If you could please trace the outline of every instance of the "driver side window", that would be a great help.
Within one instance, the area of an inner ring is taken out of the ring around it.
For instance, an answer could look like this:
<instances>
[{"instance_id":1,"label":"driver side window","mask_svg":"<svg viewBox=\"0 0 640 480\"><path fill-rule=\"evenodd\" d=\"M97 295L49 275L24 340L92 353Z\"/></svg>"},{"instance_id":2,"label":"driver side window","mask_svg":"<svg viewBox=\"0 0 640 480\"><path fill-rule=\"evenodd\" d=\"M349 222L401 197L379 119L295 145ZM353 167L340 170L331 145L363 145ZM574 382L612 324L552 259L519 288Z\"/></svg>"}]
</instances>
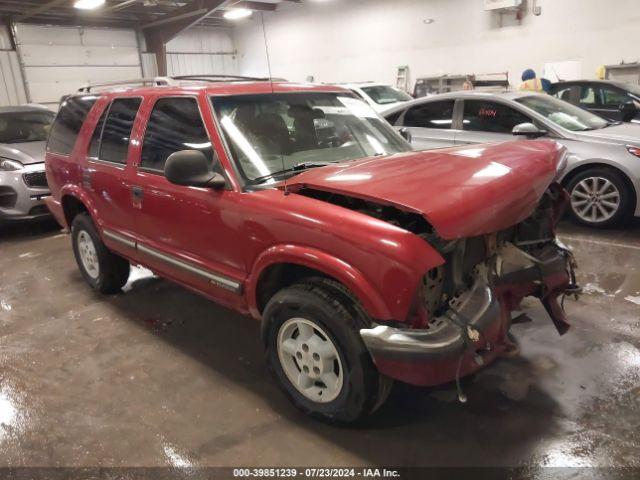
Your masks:
<instances>
[{"instance_id":1,"label":"driver side window","mask_svg":"<svg viewBox=\"0 0 640 480\"><path fill-rule=\"evenodd\" d=\"M191 97L166 97L157 100L149 119L144 138L141 157L140 168L151 173L163 173L166 160L173 153L183 150L201 150L213 164L213 148L199 111L197 100Z\"/></svg>"}]
</instances>

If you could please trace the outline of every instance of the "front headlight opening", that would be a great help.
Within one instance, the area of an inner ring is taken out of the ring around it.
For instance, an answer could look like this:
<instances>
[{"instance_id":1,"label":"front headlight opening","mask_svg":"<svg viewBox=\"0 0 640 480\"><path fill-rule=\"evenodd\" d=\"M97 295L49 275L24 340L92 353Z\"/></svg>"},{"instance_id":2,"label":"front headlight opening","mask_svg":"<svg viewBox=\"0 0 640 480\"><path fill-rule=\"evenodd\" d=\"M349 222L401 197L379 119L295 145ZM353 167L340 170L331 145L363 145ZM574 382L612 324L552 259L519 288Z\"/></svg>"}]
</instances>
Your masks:
<instances>
[{"instance_id":1,"label":"front headlight opening","mask_svg":"<svg viewBox=\"0 0 640 480\"><path fill-rule=\"evenodd\" d=\"M627 145L626 148L627 148L628 152L637 157L640 157L640 147L631 145Z\"/></svg>"},{"instance_id":2,"label":"front headlight opening","mask_svg":"<svg viewBox=\"0 0 640 480\"><path fill-rule=\"evenodd\" d=\"M15 160L7 159L0 158L0 171L14 171L19 170L23 168L23 165L19 162Z\"/></svg>"}]
</instances>

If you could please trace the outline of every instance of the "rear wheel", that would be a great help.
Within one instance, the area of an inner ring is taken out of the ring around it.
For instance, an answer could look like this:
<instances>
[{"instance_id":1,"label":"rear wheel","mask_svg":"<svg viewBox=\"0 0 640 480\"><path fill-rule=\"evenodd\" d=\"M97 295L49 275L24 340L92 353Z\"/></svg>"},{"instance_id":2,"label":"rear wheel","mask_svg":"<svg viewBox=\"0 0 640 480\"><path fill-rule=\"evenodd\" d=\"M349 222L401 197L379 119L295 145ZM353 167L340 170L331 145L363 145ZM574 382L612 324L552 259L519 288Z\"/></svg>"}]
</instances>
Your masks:
<instances>
[{"instance_id":1,"label":"rear wheel","mask_svg":"<svg viewBox=\"0 0 640 480\"><path fill-rule=\"evenodd\" d=\"M567 189L570 195L570 210L573 218L579 223L593 227L607 227L615 224L627 218L631 211L633 195L623 178L616 171L606 168L592 168L579 173L568 182Z\"/></svg>"},{"instance_id":2,"label":"rear wheel","mask_svg":"<svg viewBox=\"0 0 640 480\"><path fill-rule=\"evenodd\" d=\"M74 255L82 276L89 285L102 293L109 294L120 292L122 287L126 284L130 271L130 265L127 260L111 252L102 241L89 215L85 213L79 213L74 219L72 225L72 242Z\"/></svg>"},{"instance_id":3,"label":"rear wheel","mask_svg":"<svg viewBox=\"0 0 640 480\"><path fill-rule=\"evenodd\" d=\"M338 283L324 279L314 279L282 289L267 304L263 316L266 326L266 360L280 386L296 406L306 413L320 419L336 423L350 423L362 419L383 403L390 391L391 380L380 375L374 365L360 337L359 329L368 326L368 321L361 308Z\"/></svg>"}]
</instances>

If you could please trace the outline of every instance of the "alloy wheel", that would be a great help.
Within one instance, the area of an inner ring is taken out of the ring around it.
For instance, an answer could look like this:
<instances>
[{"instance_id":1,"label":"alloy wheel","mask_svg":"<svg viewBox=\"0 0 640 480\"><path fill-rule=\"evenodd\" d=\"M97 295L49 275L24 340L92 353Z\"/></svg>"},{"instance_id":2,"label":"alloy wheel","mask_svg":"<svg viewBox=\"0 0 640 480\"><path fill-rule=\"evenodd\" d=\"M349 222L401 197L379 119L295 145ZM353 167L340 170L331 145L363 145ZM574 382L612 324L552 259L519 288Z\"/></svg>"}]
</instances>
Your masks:
<instances>
[{"instance_id":1,"label":"alloy wheel","mask_svg":"<svg viewBox=\"0 0 640 480\"><path fill-rule=\"evenodd\" d=\"M312 321L302 318L291 318L282 324L279 330L277 342L278 357L284 372L291 383L302 395L315 402L324 403L332 401L340 394L344 382L342 361L335 345L325 331Z\"/></svg>"},{"instance_id":2,"label":"alloy wheel","mask_svg":"<svg viewBox=\"0 0 640 480\"><path fill-rule=\"evenodd\" d=\"M585 178L576 184L571 191L571 205L573 210L578 217L584 221L590 223L600 223L611 219L618 211L620 207L621 199L620 193L617 187L609 180L603 177L596 176Z\"/></svg>"}]
</instances>

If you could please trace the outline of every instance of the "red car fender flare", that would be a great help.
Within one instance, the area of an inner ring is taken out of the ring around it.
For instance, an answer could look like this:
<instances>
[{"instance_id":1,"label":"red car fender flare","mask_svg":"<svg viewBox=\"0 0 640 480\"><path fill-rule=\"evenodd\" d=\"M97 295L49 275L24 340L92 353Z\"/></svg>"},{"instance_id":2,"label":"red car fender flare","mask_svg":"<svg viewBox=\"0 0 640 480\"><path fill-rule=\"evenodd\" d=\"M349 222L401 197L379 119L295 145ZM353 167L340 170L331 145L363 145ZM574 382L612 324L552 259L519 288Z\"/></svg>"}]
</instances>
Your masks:
<instances>
[{"instance_id":1,"label":"red car fender flare","mask_svg":"<svg viewBox=\"0 0 640 480\"><path fill-rule=\"evenodd\" d=\"M90 197L86 191L77 185L67 184L60 189L60 203L64 210L64 198L69 196L74 198L86 207L90 215L93 222L101 233L101 223L98 219L97 211ZM65 211L65 224L67 221ZM71 225L67 225L68 228L71 229Z\"/></svg>"},{"instance_id":2,"label":"red car fender flare","mask_svg":"<svg viewBox=\"0 0 640 480\"><path fill-rule=\"evenodd\" d=\"M374 319L391 319L391 313L378 291L364 276L361 272L343 260L321 250L305 246L290 244L282 244L273 246L263 252L256 260L246 283L246 296L250 312L257 319L261 319L256 294L259 280L265 269L275 264L282 263L296 264L320 271L340 282L352 292L358 299L367 313Z\"/></svg>"}]
</instances>

